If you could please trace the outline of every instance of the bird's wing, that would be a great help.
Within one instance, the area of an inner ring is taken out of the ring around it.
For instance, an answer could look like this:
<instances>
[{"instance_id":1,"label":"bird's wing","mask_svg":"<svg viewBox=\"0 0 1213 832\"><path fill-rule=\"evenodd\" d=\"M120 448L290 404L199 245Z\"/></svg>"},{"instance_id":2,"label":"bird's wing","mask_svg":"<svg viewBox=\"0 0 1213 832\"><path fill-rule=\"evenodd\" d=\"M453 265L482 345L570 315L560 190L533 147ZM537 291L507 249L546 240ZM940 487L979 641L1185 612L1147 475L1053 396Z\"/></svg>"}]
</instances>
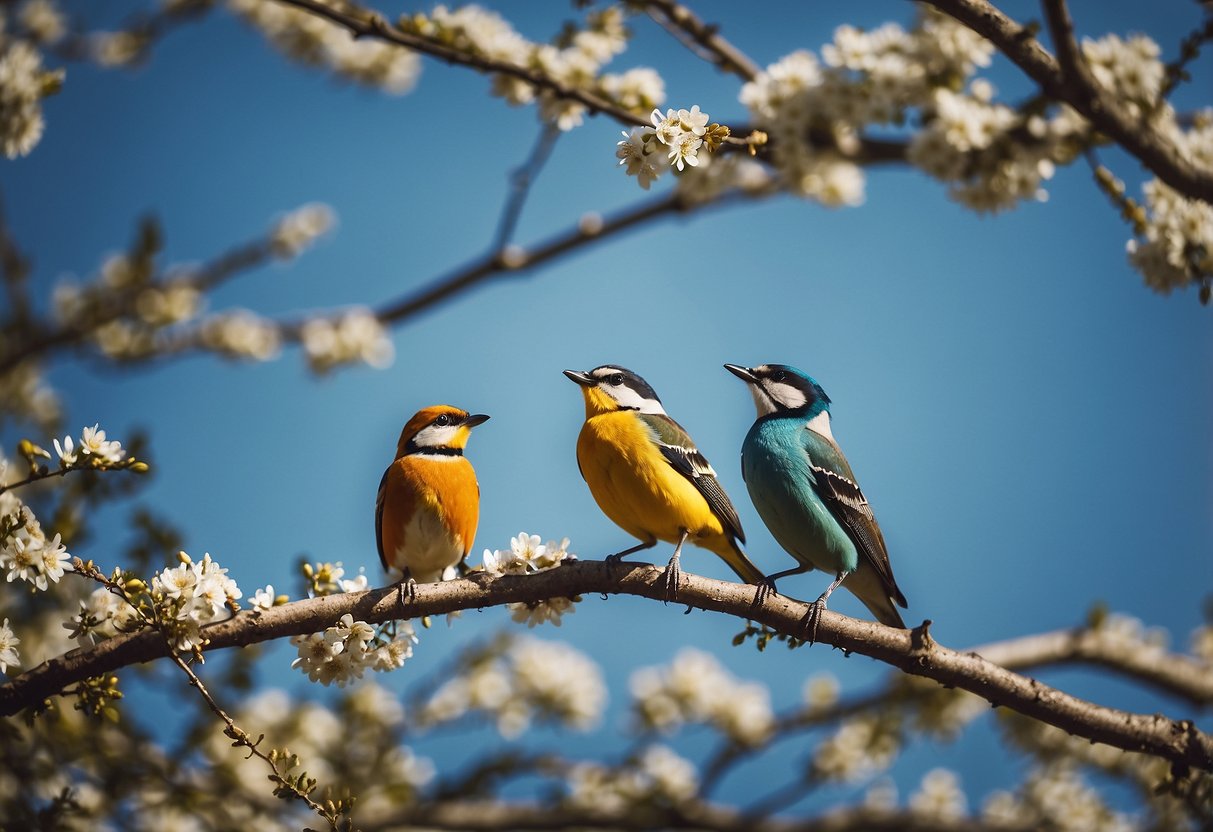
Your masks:
<instances>
[{"instance_id":1,"label":"bird's wing","mask_svg":"<svg viewBox=\"0 0 1213 832\"><path fill-rule=\"evenodd\" d=\"M737 511L716 478L716 474L709 462L696 447L687 432L676 422L665 414L638 414L654 433L658 447L667 462L680 474L689 480L706 500L711 511L721 522L727 532L744 544L745 538Z\"/></svg>"},{"instance_id":2,"label":"bird's wing","mask_svg":"<svg viewBox=\"0 0 1213 832\"><path fill-rule=\"evenodd\" d=\"M384 551L382 525L387 481L391 466L385 470L378 489L375 507L375 529L377 549L381 563L386 571L389 567Z\"/></svg>"},{"instance_id":3,"label":"bird's wing","mask_svg":"<svg viewBox=\"0 0 1213 832\"><path fill-rule=\"evenodd\" d=\"M848 463L837 446L822 437L805 436L805 449L808 456L815 489L818 495L880 577L889 594L903 607L907 606L904 596L895 581L884 538L869 504L858 485Z\"/></svg>"}]
</instances>

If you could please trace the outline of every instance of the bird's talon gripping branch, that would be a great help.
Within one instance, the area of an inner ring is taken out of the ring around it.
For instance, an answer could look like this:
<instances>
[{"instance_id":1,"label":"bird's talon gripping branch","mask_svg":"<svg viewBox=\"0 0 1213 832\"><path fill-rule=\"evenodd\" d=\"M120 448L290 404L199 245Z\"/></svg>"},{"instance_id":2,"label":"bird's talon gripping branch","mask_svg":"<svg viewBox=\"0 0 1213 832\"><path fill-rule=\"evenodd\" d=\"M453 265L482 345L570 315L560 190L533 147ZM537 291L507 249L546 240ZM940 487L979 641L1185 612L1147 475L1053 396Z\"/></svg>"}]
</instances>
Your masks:
<instances>
[{"instance_id":1,"label":"bird's talon gripping branch","mask_svg":"<svg viewBox=\"0 0 1213 832\"><path fill-rule=\"evenodd\" d=\"M810 645L816 644L816 637L822 611L826 609L826 604L821 598L811 603L807 612L802 621L802 639Z\"/></svg>"},{"instance_id":2,"label":"bird's talon gripping branch","mask_svg":"<svg viewBox=\"0 0 1213 832\"><path fill-rule=\"evenodd\" d=\"M774 581L770 578L765 578L756 585L754 597L751 607L755 609L761 608L766 602L769 597L774 594L778 594Z\"/></svg>"}]
</instances>

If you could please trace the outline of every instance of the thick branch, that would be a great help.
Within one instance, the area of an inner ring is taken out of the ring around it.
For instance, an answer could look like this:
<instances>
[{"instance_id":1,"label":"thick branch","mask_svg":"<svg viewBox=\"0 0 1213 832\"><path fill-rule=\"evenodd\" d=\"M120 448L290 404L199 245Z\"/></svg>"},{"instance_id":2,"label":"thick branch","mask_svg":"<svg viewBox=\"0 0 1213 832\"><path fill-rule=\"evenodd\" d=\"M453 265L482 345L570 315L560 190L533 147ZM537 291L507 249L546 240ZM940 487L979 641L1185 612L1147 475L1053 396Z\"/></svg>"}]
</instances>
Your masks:
<instances>
[{"instance_id":1,"label":"thick branch","mask_svg":"<svg viewBox=\"0 0 1213 832\"><path fill-rule=\"evenodd\" d=\"M963 653L937 645L923 626L913 631L898 630L826 611L822 616L817 640L849 652L859 653L945 685L960 688L1086 739L1165 758L1178 766L1213 770L1213 738L1201 732L1189 721L1174 721L1160 715L1140 715L1098 706L1007 670L973 653ZM301 601L260 613L242 612L231 620L205 628L209 651L320 631L346 613L373 624L405 616L441 615L450 611L599 593L635 595L659 600L664 598L663 569L639 564L621 577L613 577L606 563L582 561L532 576L491 578L487 575L418 587L417 599L402 610L395 587ZM105 641L90 650L76 650L29 671L0 688L0 715L8 716L52 696L73 682L167 655L164 639L158 632L144 632ZM756 621L787 635L798 636L808 607L805 603L778 595L756 610L753 587L708 579L684 573L678 601L690 606Z\"/></svg>"},{"instance_id":2,"label":"thick branch","mask_svg":"<svg viewBox=\"0 0 1213 832\"><path fill-rule=\"evenodd\" d=\"M953 17L991 42L1054 99L1067 103L1091 122L1093 126L1127 150L1160 179L1182 194L1213 203L1213 172L1196 167L1181 156L1176 147L1148 125L1132 117L1114 97L1101 88L1088 86L1080 80L1067 76L1059 62L1047 52L1029 30L1008 17L986 0L923 0L928 4Z\"/></svg>"},{"instance_id":3,"label":"thick branch","mask_svg":"<svg viewBox=\"0 0 1213 832\"><path fill-rule=\"evenodd\" d=\"M550 91L559 98L575 101L585 105L592 114L601 112L628 126L648 126L650 122L646 118L592 92L560 82L539 71L496 59L471 54L403 30L389 23L379 14L371 12L363 16L348 14L316 0L278 0L281 4L289 5L326 19L349 30L355 38L367 37L391 43L436 57L448 63L466 66L485 72L498 73L524 80L539 89Z\"/></svg>"},{"instance_id":4,"label":"thick branch","mask_svg":"<svg viewBox=\"0 0 1213 832\"><path fill-rule=\"evenodd\" d=\"M1213 668L1191 657L1145 648L1126 650L1123 646L1112 643L1097 630L1083 629L1050 632L976 647L971 651L993 663L1008 669L1034 668L1079 662L1095 665L1157 688L1199 707L1213 705Z\"/></svg>"},{"instance_id":5,"label":"thick branch","mask_svg":"<svg viewBox=\"0 0 1213 832\"><path fill-rule=\"evenodd\" d=\"M360 825L364 832L387 832L398 829L485 830L520 829L539 830L591 829L638 830L667 829L689 829L716 832L892 832L1026 832L1040 828L1026 820L1020 824L1008 824L971 817L945 818L933 813L908 809L889 809L850 808L830 811L811 818L753 818L731 806L713 803L692 803L671 807L632 806L623 812L607 812L586 808L491 801L421 802L390 821Z\"/></svg>"}]
</instances>

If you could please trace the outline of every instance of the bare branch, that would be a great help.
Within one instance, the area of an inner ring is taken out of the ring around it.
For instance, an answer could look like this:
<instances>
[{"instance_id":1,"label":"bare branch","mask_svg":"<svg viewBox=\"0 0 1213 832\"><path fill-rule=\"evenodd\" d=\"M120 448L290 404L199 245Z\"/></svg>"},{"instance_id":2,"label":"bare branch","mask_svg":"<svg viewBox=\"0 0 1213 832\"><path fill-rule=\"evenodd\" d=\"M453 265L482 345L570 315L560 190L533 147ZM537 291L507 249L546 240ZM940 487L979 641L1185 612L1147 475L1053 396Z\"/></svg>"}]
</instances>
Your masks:
<instances>
[{"instance_id":1,"label":"bare branch","mask_svg":"<svg viewBox=\"0 0 1213 832\"><path fill-rule=\"evenodd\" d=\"M1014 670L1078 663L1091 664L1156 688L1199 707L1213 706L1213 668L1193 658L1161 650L1139 650L1127 651L1103 637L1098 629L1083 628L1044 633L973 648L973 652L998 665Z\"/></svg>"},{"instance_id":2,"label":"bare branch","mask_svg":"<svg viewBox=\"0 0 1213 832\"><path fill-rule=\"evenodd\" d=\"M533 182L546 163L562 131L550 124L546 124L541 127L540 134L527 160L510 175L510 194L504 207L491 249L496 254L503 254L505 248L511 241Z\"/></svg>"},{"instance_id":3,"label":"bare branch","mask_svg":"<svg viewBox=\"0 0 1213 832\"><path fill-rule=\"evenodd\" d=\"M695 210L701 206L686 203L675 193L640 203L603 221L601 227L588 227L581 223L531 248L522 251L512 267L506 263L499 252L468 264L416 291L379 308L375 313L383 323L398 322L415 316L462 292L495 276L522 268L533 268L593 241L615 235L666 214ZM726 199L712 204L722 204Z\"/></svg>"},{"instance_id":4,"label":"bare branch","mask_svg":"<svg viewBox=\"0 0 1213 832\"><path fill-rule=\"evenodd\" d=\"M644 5L652 18L678 39L702 57L714 63L723 71L732 73L747 81L754 81L763 70L744 53L719 34L719 26L705 22L694 14L689 8L673 0L645 0Z\"/></svg>"},{"instance_id":5,"label":"bare branch","mask_svg":"<svg viewBox=\"0 0 1213 832\"><path fill-rule=\"evenodd\" d=\"M1014 21L986 0L923 0L928 4L951 16L991 42L1054 99L1067 103L1091 122L1093 126L1127 150L1160 179L1182 194L1213 203L1213 172L1196 167L1183 157L1172 143L1145 124L1132 117L1116 99L1101 88L1089 88L1066 77L1057 60L1045 50L1030 30Z\"/></svg>"},{"instance_id":6,"label":"bare branch","mask_svg":"<svg viewBox=\"0 0 1213 832\"><path fill-rule=\"evenodd\" d=\"M1073 23L1065 0L1042 0L1042 4L1059 65L1062 81L1084 88L1094 95L1098 94L1097 86L1091 76L1074 34Z\"/></svg>"},{"instance_id":7,"label":"bare branch","mask_svg":"<svg viewBox=\"0 0 1213 832\"><path fill-rule=\"evenodd\" d=\"M995 665L976 653L955 651L937 644L929 635L927 622L913 631L899 630L826 611L822 616L817 640L843 650L863 654L913 674L974 693L997 706L1003 706L1086 739L1167 759L1180 769L1192 767L1213 771L1213 737L1198 730L1191 721L1174 721L1161 715L1139 715L1096 705ZM628 594L660 600L664 599L663 569L639 564L620 577L614 577L605 562L581 561L533 576L496 578L476 573L469 579L419 586L416 600L402 609L396 587L300 601L256 614L244 611L230 620L204 628L209 650L248 645L272 639L321 631L346 613L371 623L519 602L533 603L550 598L597 594ZM154 631L113 638L87 650L76 650L30 670L0 688L0 715L9 716L54 694L76 681L167 655L163 638ZM757 621L781 633L799 638L807 604L778 595L756 610L754 587L708 579L684 572L678 600L688 606Z\"/></svg>"}]
</instances>

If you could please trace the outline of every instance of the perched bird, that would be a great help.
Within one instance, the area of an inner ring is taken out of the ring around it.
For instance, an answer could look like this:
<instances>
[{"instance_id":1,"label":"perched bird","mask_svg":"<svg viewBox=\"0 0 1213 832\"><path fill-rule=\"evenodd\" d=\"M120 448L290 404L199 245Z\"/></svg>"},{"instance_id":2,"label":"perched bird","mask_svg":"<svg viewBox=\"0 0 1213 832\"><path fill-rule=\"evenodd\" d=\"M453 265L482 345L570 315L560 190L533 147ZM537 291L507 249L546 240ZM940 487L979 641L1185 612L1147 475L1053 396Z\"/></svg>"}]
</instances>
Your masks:
<instances>
[{"instance_id":1,"label":"perched bird","mask_svg":"<svg viewBox=\"0 0 1213 832\"><path fill-rule=\"evenodd\" d=\"M404 426L397 445L395 459L382 476L376 502L376 543L384 569L395 568L402 571L401 600L403 604L406 585L410 598L415 594L415 583L440 581L445 570L463 561L471 551L479 517L479 488L474 469L463 453L472 428L490 419L488 415L473 415L452 406L438 405L419 410Z\"/></svg>"},{"instance_id":2,"label":"perched bird","mask_svg":"<svg viewBox=\"0 0 1213 832\"><path fill-rule=\"evenodd\" d=\"M818 618L832 592L841 585L856 595L882 624L905 629L905 625L893 602L906 607L906 598L896 584L882 533L846 459L831 433L830 399L814 379L796 368L778 363L751 368L728 364L724 367L747 383L757 408L757 419L747 434L742 451L742 474L756 509L778 543L800 563L798 567L769 576L770 586L781 577L817 569L834 574L835 579L809 610L805 623L811 641L815 635Z\"/></svg>"},{"instance_id":3,"label":"perched bird","mask_svg":"<svg viewBox=\"0 0 1213 832\"><path fill-rule=\"evenodd\" d=\"M641 543L607 558L618 563L624 556L654 546L658 540L677 544L665 574L667 599L676 593L680 576L679 560L682 544L688 540L719 555L745 582L761 585L765 577L738 547L745 538L736 510L716 479L715 472L683 428L667 415L656 393L640 376L621 367L606 364L588 372L565 370L564 375L581 386L587 414L577 442L578 466L594 498L606 516Z\"/></svg>"}]
</instances>

